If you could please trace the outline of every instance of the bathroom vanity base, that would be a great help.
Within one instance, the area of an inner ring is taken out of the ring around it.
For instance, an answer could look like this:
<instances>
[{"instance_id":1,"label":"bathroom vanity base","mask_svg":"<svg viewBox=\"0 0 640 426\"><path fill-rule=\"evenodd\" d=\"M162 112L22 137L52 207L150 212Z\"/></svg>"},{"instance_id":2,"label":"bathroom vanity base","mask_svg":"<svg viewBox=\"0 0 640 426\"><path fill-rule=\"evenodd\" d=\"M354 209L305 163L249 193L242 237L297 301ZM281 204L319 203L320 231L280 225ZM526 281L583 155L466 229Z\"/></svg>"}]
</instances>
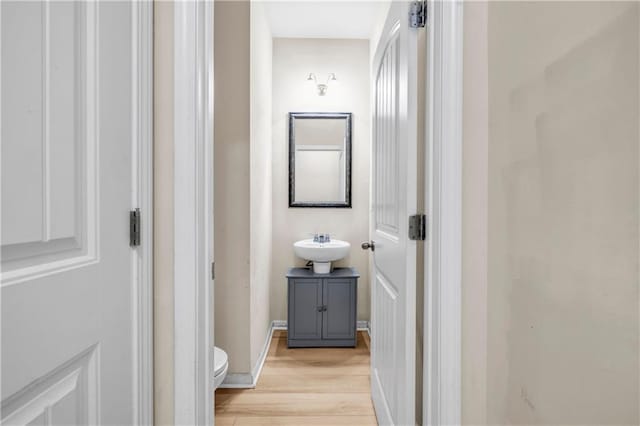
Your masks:
<instances>
[{"instance_id":1,"label":"bathroom vanity base","mask_svg":"<svg viewBox=\"0 0 640 426\"><path fill-rule=\"evenodd\" d=\"M357 280L360 274L353 268L335 268L332 272L319 274L310 269L302 268L291 268L287 274L288 282L288 347L355 347L357 338Z\"/></svg>"}]
</instances>

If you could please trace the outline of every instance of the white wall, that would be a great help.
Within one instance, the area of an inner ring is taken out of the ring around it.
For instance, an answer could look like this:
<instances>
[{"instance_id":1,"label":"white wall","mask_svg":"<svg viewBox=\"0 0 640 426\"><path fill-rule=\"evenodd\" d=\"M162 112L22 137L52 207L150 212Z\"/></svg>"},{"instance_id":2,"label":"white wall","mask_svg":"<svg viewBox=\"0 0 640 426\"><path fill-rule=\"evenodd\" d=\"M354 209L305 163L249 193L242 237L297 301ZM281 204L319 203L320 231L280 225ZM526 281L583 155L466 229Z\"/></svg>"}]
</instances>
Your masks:
<instances>
[{"instance_id":1,"label":"white wall","mask_svg":"<svg viewBox=\"0 0 640 426\"><path fill-rule=\"evenodd\" d=\"M225 350L229 357L229 373L248 373L252 370L250 343L250 269L250 71L250 39L249 35L250 13L250 2L242 1L235 2L215 1L215 51L214 166L214 224L216 268L215 291L215 345Z\"/></svg>"},{"instance_id":2,"label":"white wall","mask_svg":"<svg viewBox=\"0 0 640 426\"><path fill-rule=\"evenodd\" d=\"M174 67L173 54L174 50L173 37L173 4L168 2L155 2L154 7L154 168L154 234L153 238L154 248L154 419L155 425L169 425L174 423L174 350L174 288L173 247L174 225L173 170L173 148L174 144L173 113L173 71Z\"/></svg>"},{"instance_id":3,"label":"white wall","mask_svg":"<svg viewBox=\"0 0 640 426\"><path fill-rule=\"evenodd\" d=\"M272 37L265 17L264 4L252 1L250 11L250 130L250 282L251 290L250 313L251 365L255 366L268 333L271 320L270 315L270 283L272 263L271 243L272 237L272 146L271 142L272 124Z\"/></svg>"},{"instance_id":4,"label":"white wall","mask_svg":"<svg viewBox=\"0 0 640 426\"><path fill-rule=\"evenodd\" d=\"M465 73L464 212L463 287L464 291L463 370L463 417L466 424L639 424L639 311L639 152L640 115L639 52L640 24L638 3L616 2L491 2L466 8L477 20L465 23Z\"/></svg>"},{"instance_id":5,"label":"white wall","mask_svg":"<svg viewBox=\"0 0 640 426\"><path fill-rule=\"evenodd\" d=\"M294 266L303 266L306 262L293 255L292 242L308 237L312 232L329 232L334 238L349 241L352 246L350 257L338 262L337 266L354 266L361 274L358 291L358 320L369 320L370 302L368 270L369 253L360 249L361 242L368 240L369 212L370 116L369 101L369 40L295 39L285 39L275 38L273 45L273 256L271 283L271 315L273 319L283 320L287 318L287 294L285 274L288 268ZM330 209L288 208L288 112L353 112L352 209ZM305 80L309 72L313 72L322 80L331 72L335 72L339 81L338 85L330 85L327 95L323 97L318 96L315 89Z\"/></svg>"},{"instance_id":6,"label":"white wall","mask_svg":"<svg viewBox=\"0 0 640 426\"><path fill-rule=\"evenodd\" d=\"M229 357L229 375L253 373L270 328L270 292L272 232L272 166L271 162L272 58L272 39L261 2L242 1L234 2L222 1L215 4L215 173L215 236L216 270L215 293L215 344L225 350Z\"/></svg>"},{"instance_id":7,"label":"white wall","mask_svg":"<svg viewBox=\"0 0 640 426\"><path fill-rule=\"evenodd\" d=\"M463 138L463 154L462 265L462 402L462 421L466 426L487 424L487 348L488 212L488 129L489 125L488 94L488 56L487 21L488 7L486 2L467 2L464 6Z\"/></svg>"}]
</instances>

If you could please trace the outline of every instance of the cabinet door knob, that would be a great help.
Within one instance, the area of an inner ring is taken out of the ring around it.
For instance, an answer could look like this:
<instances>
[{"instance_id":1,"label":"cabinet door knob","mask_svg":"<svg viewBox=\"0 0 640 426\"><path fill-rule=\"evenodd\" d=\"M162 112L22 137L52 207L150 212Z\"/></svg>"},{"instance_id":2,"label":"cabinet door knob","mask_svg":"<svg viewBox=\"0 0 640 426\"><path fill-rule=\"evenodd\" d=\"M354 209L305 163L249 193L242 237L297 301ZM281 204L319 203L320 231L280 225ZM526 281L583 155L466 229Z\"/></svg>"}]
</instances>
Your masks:
<instances>
[{"instance_id":1,"label":"cabinet door knob","mask_svg":"<svg viewBox=\"0 0 640 426\"><path fill-rule=\"evenodd\" d=\"M373 241L368 242L364 242L361 244L361 248L364 250L368 250L375 251L375 241L371 240Z\"/></svg>"},{"instance_id":2,"label":"cabinet door knob","mask_svg":"<svg viewBox=\"0 0 640 426\"><path fill-rule=\"evenodd\" d=\"M324 308L324 306L318 306L317 309L318 312L323 312Z\"/></svg>"}]
</instances>

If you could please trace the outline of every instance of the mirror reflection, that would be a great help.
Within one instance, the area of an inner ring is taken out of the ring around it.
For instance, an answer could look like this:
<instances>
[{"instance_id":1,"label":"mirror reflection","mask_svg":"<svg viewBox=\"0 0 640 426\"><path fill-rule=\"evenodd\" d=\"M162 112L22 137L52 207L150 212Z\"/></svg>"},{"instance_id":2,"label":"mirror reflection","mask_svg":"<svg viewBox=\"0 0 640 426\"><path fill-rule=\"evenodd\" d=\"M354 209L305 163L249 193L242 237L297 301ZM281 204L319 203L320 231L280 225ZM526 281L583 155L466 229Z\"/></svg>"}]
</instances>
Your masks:
<instances>
[{"instance_id":1,"label":"mirror reflection","mask_svg":"<svg viewBox=\"0 0 640 426\"><path fill-rule=\"evenodd\" d=\"M289 143L290 147L289 164L289 207L351 207L351 113L289 113Z\"/></svg>"}]
</instances>

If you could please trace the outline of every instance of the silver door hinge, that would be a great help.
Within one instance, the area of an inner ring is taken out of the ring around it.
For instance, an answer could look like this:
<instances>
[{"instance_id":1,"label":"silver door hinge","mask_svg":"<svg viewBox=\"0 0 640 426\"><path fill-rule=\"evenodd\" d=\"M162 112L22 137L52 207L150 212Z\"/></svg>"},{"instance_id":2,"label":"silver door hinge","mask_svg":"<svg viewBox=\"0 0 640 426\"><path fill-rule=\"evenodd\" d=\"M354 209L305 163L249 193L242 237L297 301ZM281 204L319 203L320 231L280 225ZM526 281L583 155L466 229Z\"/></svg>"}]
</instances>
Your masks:
<instances>
[{"instance_id":1,"label":"silver door hinge","mask_svg":"<svg viewBox=\"0 0 640 426\"><path fill-rule=\"evenodd\" d=\"M212 262L211 265L211 279L214 280L215 280L215 262Z\"/></svg>"},{"instance_id":2,"label":"silver door hinge","mask_svg":"<svg viewBox=\"0 0 640 426\"><path fill-rule=\"evenodd\" d=\"M410 28L421 28L426 26L427 18L427 1L412 1L410 8Z\"/></svg>"},{"instance_id":3,"label":"silver door hinge","mask_svg":"<svg viewBox=\"0 0 640 426\"><path fill-rule=\"evenodd\" d=\"M426 215L422 214L418 214L409 217L409 240L417 240L421 241L426 239L426 221L427 223Z\"/></svg>"},{"instance_id":4,"label":"silver door hinge","mask_svg":"<svg viewBox=\"0 0 640 426\"><path fill-rule=\"evenodd\" d=\"M130 246L134 247L140 245L140 208L135 209L130 211Z\"/></svg>"}]
</instances>

